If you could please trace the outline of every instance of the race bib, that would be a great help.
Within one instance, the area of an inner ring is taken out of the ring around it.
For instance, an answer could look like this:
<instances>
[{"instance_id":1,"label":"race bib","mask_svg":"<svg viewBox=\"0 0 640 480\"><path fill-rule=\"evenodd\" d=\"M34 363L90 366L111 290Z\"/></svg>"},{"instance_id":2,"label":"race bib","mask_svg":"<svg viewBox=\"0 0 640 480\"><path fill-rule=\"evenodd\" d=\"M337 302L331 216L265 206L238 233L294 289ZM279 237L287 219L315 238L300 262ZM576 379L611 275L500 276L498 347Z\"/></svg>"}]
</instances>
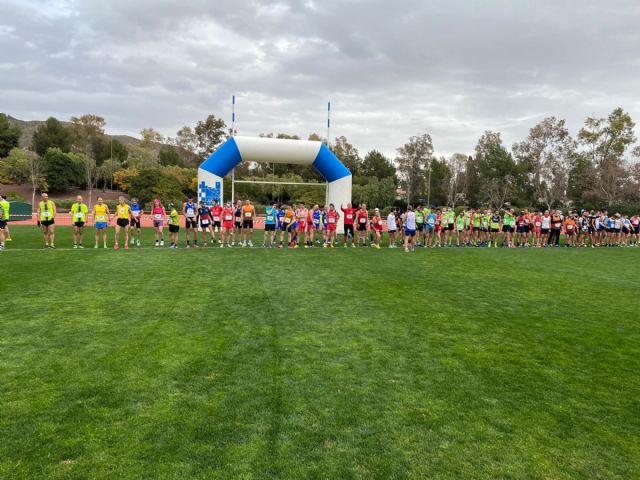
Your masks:
<instances>
[{"instance_id":1,"label":"race bib","mask_svg":"<svg viewBox=\"0 0 640 480\"><path fill-rule=\"evenodd\" d=\"M351 214L346 214L346 219L353 219L353 215Z\"/></svg>"},{"instance_id":2,"label":"race bib","mask_svg":"<svg viewBox=\"0 0 640 480\"><path fill-rule=\"evenodd\" d=\"M118 210L118 214L122 216L126 214L127 210L125 208L121 208L119 209Z\"/></svg>"},{"instance_id":3,"label":"race bib","mask_svg":"<svg viewBox=\"0 0 640 480\"><path fill-rule=\"evenodd\" d=\"M541 225L541 222L535 222L535 226L538 227L542 226Z\"/></svg>"},{"instance_id":4,"label":"race bib","mask_svg":"<svg viewBox=\"0 0 640 480\"><path fill-rule=\"evenodd\" d=\"M163 217L162 214L154 214L154 219L157 220L162 220Z\"/></svg>"},{"instance_id":5,"label":"race bib","mask_svg":"<svg viewBox=\"0 0 640 480\"><path fill-rule=\"evenodd\" d=\"M362 224L366 223L366 218L361 218L360 217L359 222Z\"/></svg>"},{"instance_id":6,"label":"race bib","mask_svg":"<svg viewBox=\"0 0 640 480\"><path fill-rule=\"evenodd\" d=\"M289 224L291 221L291 219L287 217L285 217L284 220L285 223Z\"/></svg>"},{"instance_id":7,"label":"race bib","mask_svg":"<svg viewBox=\"0 0 640 480\"><path fill-rule=\"evenodd\" d=\"M335 223L335 218L328 218L328 223L332 224Z\"/></svg>"},{"instance_id":8,"label":"race bib","mask_svg":"<svg viewBox=\"0 0 640 480\"><path fill-rule=\"evenodd\" d=\"M83 217L83 214L80 212L79 212L75 214L75 218L80 219L80 221Z\"/></svg>"},{"instance_id":9,"label":"race bib","mask_svg":"<svg viewBox=\"0 0 640 480\"><path fill-rule=\"evenodd\" d=\"M573 229L573 225L567 225L567 227L566 227L568 231L574 230Z\"/></svg>"},{"instance_id":10,"label":"race bib","mask_svg":"<svg viewBox=\"0 0 640 480\"><path fill-rule=\"evenodd\" d=\"M188 217L192 217L195 216L195 213L193 208L187 208L186 213L186 214Z\"/></svg>"},{"instance_id":11,"label":"race bib","mask_svg":"<svg viewBox=\"0 0 640 480\"><path fill-rule=\"evenodd\" d=\"M103 215L97 215L96 217L96 221L99 222L104 222L106 219L107 218Z\"/></svg>"},{"instance_id":12,"label":"race bib","mask_svg":"<svg viewBox=\"0 0 640 480\"><path fill-rule=\"evenodd\" d=\"M217 222L220 221L220 217L219 216L215 216L214 215L213 220ZM230 216L229 221L231 218Z\"/></svg>"},{"instance_id":13,"label":"race bib","mask_svg":"<svg viewBox=\"0 0 640 480\"><path fill-rule=\"evenodd\" d=\"M135 217L139 217L141 213L142 212L138 210L136 211L131 211L132 216Z\"/></svg>"},{"instance_id":14,"label":"race bib","mask_svg":"<svg viewBox=\"0 0 640 480\"><path fill-rule=\"evenodd\" d=\"M274 220L274 216L273 215L269 215L266 217L267 221L272 222Z\"/></svg>"},{"instance_id":15,"label":"race bib","mask_svg":"<svg viewBox=\"0 0 640 480\"><path fill-rule=\"evenodd\" d=\"M209 220L207 219L202 219L201 222L202 225L207 225L209 224Z\"/></svg>"},{"instance_id":16,"label":"race bib","mask_svg":"<svg viewBox=\"0 0 640 480\"><path fill-rule=\"evenodd\" d=\"M383 225L383 221L381 220L379 220L378 223L379 226L382 226Z\"/></svg>"},{"instance_id":17,"label":"race bib","mask_svg":"<svg viewBox=\"0 0 640 480\"><path fill-rule=\"evenodd\" d=\"M49 211L45 211L44 210L43 215L46 218L50 218L51 216L51 212Z\"/></svg>"},{"instance_id":18,"label":"race bib","mask_svg":"<svg viewBox=\"0 0 640 480\"><path fill-rule=\"evenodd\" d=\"M250 218L252 217L252 213L250 212L245 212L245 214L244 214L246 218Z\"/></svg>"},{"instance_id":19,"label":"race bib","mask_svg":"<svg viewBox=\"0 0 640 480\"><path fill-rule=\"evenodd\" d=\"M233 217L231 216L233 215L226 215L225 218L226 221L231 221Z\"/></svg>"}]
</instances>

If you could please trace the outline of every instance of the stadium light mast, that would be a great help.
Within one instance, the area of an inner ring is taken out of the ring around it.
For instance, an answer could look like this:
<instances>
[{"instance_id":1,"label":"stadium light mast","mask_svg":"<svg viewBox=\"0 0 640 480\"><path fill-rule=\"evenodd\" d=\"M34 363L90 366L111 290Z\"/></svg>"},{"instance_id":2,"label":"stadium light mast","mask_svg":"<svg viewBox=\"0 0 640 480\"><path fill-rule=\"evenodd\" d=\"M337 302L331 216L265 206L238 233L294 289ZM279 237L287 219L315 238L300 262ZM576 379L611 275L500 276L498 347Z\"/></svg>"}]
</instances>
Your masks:
<instances>
[{"instance_id":1,"label":"stadium light mast","mask_svg":"<svg viewBox=\"0 0 640 480\"><path fill-rule=\"evenodd\" d=\"M235 95L232 95L232 108L231 131L231 137L235 137ZM235 166L232 172L232 191L231 193L232 207L235 203Z\"/></svg>"},{"instance_id":2,"label":"stadium light mast","mask_svg":"<svg viewBox=\"0 0 640 480\"><path fill-rule=\"evenodd\" d=\"M327 106L327 146L330 150L330 117L331 107L331 103L332 102L328 101Z\"/></svg>"}]
</instances>

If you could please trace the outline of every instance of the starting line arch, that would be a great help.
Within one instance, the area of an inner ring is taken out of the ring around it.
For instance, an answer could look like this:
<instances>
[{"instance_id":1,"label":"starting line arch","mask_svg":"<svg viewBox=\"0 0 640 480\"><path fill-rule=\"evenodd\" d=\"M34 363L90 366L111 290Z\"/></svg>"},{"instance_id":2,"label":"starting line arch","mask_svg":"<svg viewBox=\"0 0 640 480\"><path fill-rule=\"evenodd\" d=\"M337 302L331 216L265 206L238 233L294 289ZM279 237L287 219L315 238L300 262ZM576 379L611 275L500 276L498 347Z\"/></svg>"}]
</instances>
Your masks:
<instances>
[{"instance_id":1,"label":"starting line arch","mask_svg":"<svg viewBox=\"0 0 640 480\"><path fill-rule=\"evenodd\" d=\"M326 195L326 204L333 203L338 210L341 204L345 205L351 201L352 189L352 174L325 145L318 141L307 141L299 140L236 136L230 138L223 144L206 160L198 167L198 198L210 206L215 199L220 203L224 202L223 179L242 161L262 163L276 163L306 165L312 165L327 182Z\"/></svg>"}]
</instances>

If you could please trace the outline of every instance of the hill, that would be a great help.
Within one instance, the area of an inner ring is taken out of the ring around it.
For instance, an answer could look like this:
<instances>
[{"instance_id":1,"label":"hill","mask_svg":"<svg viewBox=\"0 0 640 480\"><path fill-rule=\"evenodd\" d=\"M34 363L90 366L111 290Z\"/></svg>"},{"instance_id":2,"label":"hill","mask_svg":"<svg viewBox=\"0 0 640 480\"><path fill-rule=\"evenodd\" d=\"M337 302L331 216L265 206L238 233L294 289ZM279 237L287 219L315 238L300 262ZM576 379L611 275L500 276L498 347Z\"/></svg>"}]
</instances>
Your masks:
<instances>
[{"instance_id":1,"label":"hill","mask_svg":"<svg viewBox=\"0 0 640 480\"><path fill-rule=\"evenodd\" d=\"M33 135L37 128L45 122L44 120L22 120L7 114L9 124L16 125L21 129L20 146L22 148L31 149ZM161 148L167 146L175 150L183 161L187 167L197 167L199 164L199 159L197 156L185 149L174 145L170 145L161 143L152 142L154 155L158 155ZM105 133L105 137L118 141L127 147L135 146L141 144L141 139L126 135L110 135ZM65 127L69 127L71 123L67 121L60 121Z\"/></svg>"}]
</instances>

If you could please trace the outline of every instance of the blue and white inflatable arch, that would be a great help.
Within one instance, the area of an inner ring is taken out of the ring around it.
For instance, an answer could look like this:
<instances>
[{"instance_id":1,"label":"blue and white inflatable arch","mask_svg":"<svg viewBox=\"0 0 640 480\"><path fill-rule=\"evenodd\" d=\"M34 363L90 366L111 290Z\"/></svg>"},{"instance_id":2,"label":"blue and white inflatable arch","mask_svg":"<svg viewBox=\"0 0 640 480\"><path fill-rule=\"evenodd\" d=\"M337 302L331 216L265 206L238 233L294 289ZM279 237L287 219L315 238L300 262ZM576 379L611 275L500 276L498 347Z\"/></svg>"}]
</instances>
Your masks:
<instances>
[{"instance_id":1,"label":"blue and white inflatable arch","mask_svg":"<svg viewBox=\"0 0 640 480\"><path fill-rule=\"evenodd\" d=\"M333 203L338 210L341 204L345 205L351 201L352 187L352 174L323 143L316 141L246 137L237 136L230 138L222 145L205 161L198 168L198 192L199 200L204 200L208 206L215 200L222 202L224 198L223 193L223 179L237 165L242 161L269 163L283 163L303 165L312 165L328 183L327 196L327 203Z\"/></svg>"}]
</instances>

